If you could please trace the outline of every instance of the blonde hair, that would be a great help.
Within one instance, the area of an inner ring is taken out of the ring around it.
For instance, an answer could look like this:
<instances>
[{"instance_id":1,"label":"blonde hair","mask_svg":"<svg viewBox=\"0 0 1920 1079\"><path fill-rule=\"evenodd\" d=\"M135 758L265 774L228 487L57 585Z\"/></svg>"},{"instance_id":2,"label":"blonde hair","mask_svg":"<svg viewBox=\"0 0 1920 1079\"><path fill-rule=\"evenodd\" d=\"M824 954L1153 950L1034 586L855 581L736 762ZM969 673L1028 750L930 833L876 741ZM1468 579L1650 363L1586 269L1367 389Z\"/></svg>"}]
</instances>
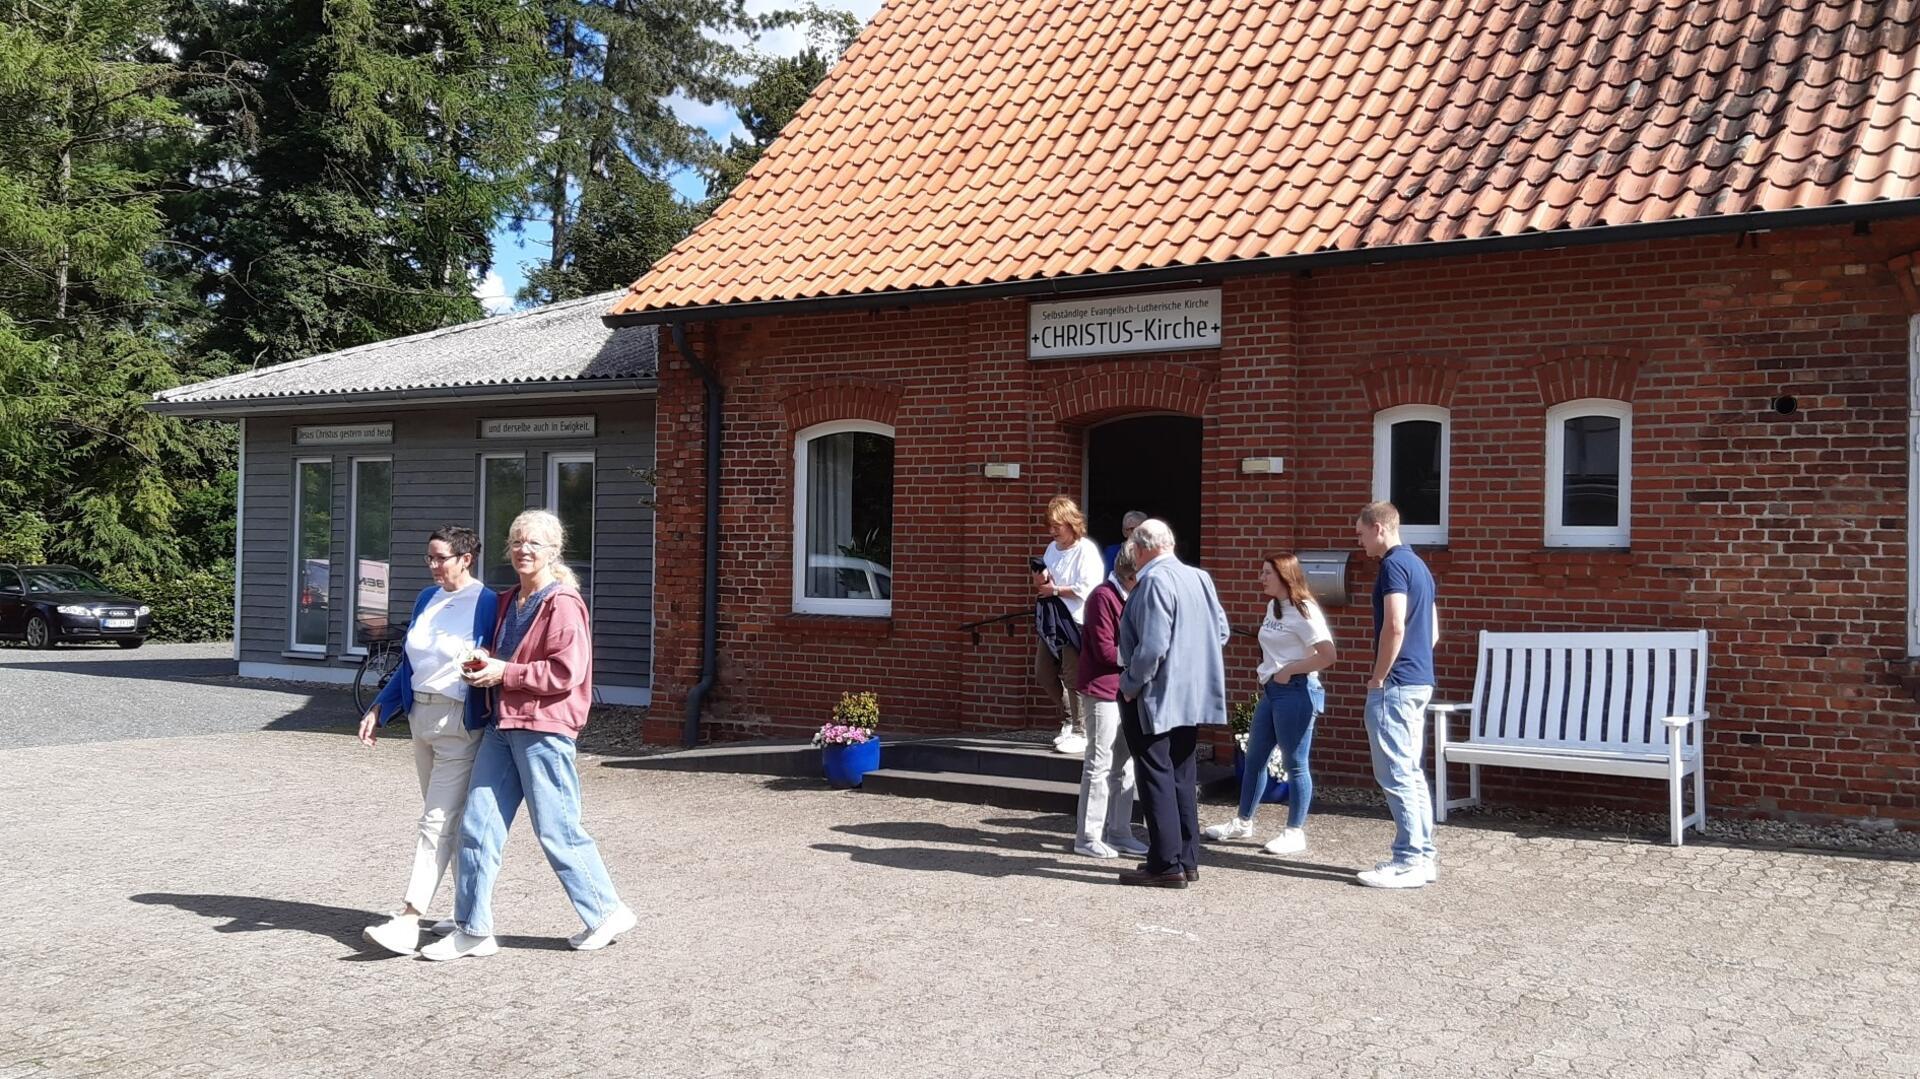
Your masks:
<instances>
[{"instance_id":1,"label":"blonde hair","mask_svg":"<svg viewBox=\"0 0 1920 1079\"><path fill-rule=\"evenodd\" d=\"M1399 512L1390 501L1376 501L1368 504L1361 510L1358 516L1359 523L1369 526L1383 526L1388 532L1397 534L1401 520Z\"/></svg>"},{"instance_id":2,"label":"blonde hair","mask_svg":"<svg viewBox=\"0 0 1920 1079\"><path fill-rule=\"evenodd\" d=\"M1066 524L1073 530L1076 539L1084 538L1086 534L1086 523L1084 515L1073 499L1067 496L1056 496L1050 500L1047 507L1046 520L1050 526Z\"/></svg>"},{"instance_id":3,"label":"blonde hair","mask_svg":"<svg viewBox=\"0 0 1920 1079\"><path fill-rule=\"evenodd\" d=\"M507 534L509 545L516 536L550 544L554 552L549 567L557 580L570 587L578 587L578 577L561 559L565 543L565 528L556 516L547 510L531 509L522 512L511 521Z\"/></svg>"}]
</instances>

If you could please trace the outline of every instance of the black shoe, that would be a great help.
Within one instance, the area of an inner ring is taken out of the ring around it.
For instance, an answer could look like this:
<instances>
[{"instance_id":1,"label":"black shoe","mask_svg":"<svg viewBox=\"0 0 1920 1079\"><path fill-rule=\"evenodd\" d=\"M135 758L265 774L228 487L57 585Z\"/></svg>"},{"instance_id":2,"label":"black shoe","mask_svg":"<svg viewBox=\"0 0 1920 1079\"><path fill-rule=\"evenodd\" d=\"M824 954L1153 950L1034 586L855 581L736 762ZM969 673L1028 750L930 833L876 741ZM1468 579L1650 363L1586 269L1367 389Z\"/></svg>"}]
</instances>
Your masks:
<instances>
[{"instance_id":1,"label":"black shoe","mask_svg":"<svg viewBox=\"0 0 1920 1079\"><path fill-rule=\"evenodd\" d=\"M1163 873L1152 873L1139 869L1119 872L1118 879L1120 884L1125 885L1185 889L1188 885L1188 879L1184 871L1176 868Z\"/></svg>"},{"instance_id":2,"label":"black shoe","mask_svg":"<svg viewBox=\"0 0 1920 1079\"><path fill-rule=\"evenodd\" d=\"M1184 869L1184 879L1190 883L1199 881L1199 872L1197 867ZM1141 863L1135 868L1135 872L1146 873L1147 869L1146 863Z\"/></svg>"}]
</instances>

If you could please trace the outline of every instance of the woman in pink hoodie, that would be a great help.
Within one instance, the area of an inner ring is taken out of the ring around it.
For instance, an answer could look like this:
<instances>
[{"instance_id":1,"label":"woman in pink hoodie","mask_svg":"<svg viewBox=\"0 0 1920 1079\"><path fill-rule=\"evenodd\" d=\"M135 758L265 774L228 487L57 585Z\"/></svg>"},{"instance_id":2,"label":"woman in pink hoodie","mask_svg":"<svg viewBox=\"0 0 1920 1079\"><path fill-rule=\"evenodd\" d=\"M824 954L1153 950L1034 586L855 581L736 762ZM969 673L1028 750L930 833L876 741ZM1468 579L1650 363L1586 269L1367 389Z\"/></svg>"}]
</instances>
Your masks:
<instances>
[{"instance_id":1,"label":"woman in pink hoodie","mask_svg":"<svg viewBox=\"0 0 1920 1079\"><path fill-rule=\"evenodd\" d=\"M572 572L561 560L565 534L557 516L533 509L518 516L509 528L507 548L520 583L501 597L493 656L478 657L463 676L470 686L497 689L492 716L476 755L460 836L454 932L420 952L432 961L490 955L499 950L492 934L491 894L509 827L523 800L544 853L586 927L568 941L577 950L601 949L637 923L634 913L618 898L597 847L581 825L581 790L575 763L575 739L587 721L591 699L592 635L587 608Z\"/></svg>"}]
</instances>

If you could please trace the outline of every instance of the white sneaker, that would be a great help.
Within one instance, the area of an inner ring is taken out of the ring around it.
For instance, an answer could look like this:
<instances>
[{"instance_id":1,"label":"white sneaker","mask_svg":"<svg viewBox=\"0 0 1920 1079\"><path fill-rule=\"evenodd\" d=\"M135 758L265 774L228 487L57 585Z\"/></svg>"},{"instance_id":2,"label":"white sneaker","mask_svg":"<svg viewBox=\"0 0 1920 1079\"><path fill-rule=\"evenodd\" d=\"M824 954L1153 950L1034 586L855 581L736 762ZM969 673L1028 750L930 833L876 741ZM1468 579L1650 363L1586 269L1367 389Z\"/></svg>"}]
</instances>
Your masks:
<instances>
[{"instance_id":1,"label":"white sneaker","mask_svg":"<svg viewBox=\"0 0 1920 1079\"><path fill-rule=\"evenodd\" d=\"M1132 836L1108 838L1105 842L1119 853L1136 856L1143 856L1149 853L1150 849L1146 843Z\"/></svg>"},{"instance_id":2,"label":"white sneaker","mask_svg":"<svg viewBox=\"0 0 1920 1079\"><path fill-rule=\"evenodd\" d=\"M569 945L575 949L584 951L599 950L614 942L619 935L635 927L638 918L626 904L620 903L610 915L598 926L590 930L584 930L568 938Z\"/></svg>"},{"instance_id":3,"label":"white sneaker","mask_svg":"<svg viewBox=\"0 0 1920 1079\"><path fill-rule=\"evenodd\" d=\"M469 956L484 957L494 955L500 949L493 935L475 936L456 929L453 933L429 944L418 952L422 958L432 961L449 961Z\"/></svg>"},{"instance_id":4,"label":"white sneaker","mask_svg":"<svg viewBox=\"0 0 1920 1079\"><path fill-rule=\"evenodd\" d=\"M1061 754L1071 756L1084 756L1088 745L1087 740L1083 735L1075 734L1069 732L1056 739L1054 743L1055 751Z\"/></svg>"},{"instance_id":5,"label":"white sneaker","mask_svg":"<svg viewBox=\"0 0 1920 1079\"><path fill-rule=\"evenodd\" d=\"M1356 875L1363 885L1376 888L1397 889L1418 888L1437 880L1437 874L1431 862L1406 863L1395 861L1379 863L1374 869L1360 872Z\"/></svg>"},{"instance_id":6,"label":"white sneaker","mask_svg":"<svg viewBox=\"0 0 1920 1079\"><path fill-rule=\"evenodd\" d=\"M363 940L398 955L409 956L415 954L419 946L420 929L418 915L394 914L385 922L363 929Z\"/></svg>"},{"instance_id":7,"label":"white sneaker","mask_svg":"<svg viewBox=\"0 0 1920 1079\"><path fill-rule=\"evenodd\" d=\"M1299 853L1307 850L1307 841L1303 829L1288 827L1263 847L1269 854L1282 855Z\"/></svg>"},{"instance_id":8,"label":"white sneaker","mask_svg":"<svg viewBox=\"0 0 1920 1079\"><path fill-rule=\"evenodd\" d=\"M1203 829L1202 834L1205 839L1216 841L1251 838L1253 834L1251 821L1236 817L1228 822L1213 825Z\"/></svg>"},{"instance_id":9,"label":"white sneaker","mask_svg":"<svg viewBox=\"0 0 1920 1079\"><path fill-rule=\"evenodd\" d=\"M1073 848L1075 853L1084 856L1105 859L1119 858L1119 851L1106 843L1098 840L1092 841L1076 841Z\"/></svg>"},{"instance_id":10,"label":"white sneaker","mask_svg":"<svg viewBox=\"0 0 1920 1079\"><path fill-rule=\"evenodd\" d=\"M445 918L437 921L429 928L430 932L437 936L446 936L452 933L457 929L457 925L453 919Z\"/></svg>"}]
</instances>

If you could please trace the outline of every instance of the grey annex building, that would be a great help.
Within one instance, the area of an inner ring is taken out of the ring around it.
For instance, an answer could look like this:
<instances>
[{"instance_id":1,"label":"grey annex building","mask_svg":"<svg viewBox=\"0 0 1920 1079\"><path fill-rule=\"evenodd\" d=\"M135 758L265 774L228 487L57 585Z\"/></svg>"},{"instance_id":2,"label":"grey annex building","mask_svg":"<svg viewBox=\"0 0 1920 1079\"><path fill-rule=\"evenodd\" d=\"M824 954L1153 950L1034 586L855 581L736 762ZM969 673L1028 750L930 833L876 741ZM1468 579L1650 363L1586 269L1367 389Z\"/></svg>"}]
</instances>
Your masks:
<instances>
[{"instance_id":1,"label":"grey annex building","mask_svg":"<svg viewBox=\"0 0 1920 1079\"><path fill-rule=\"evenodd\" d=\"M236 420L241 430L234 644L241 676L350 682L369 635L406 618L418 593L432 582L424 556L429 533L447 523L475 527L483 542L478 574L494 588L515 583L504 552L507 523L524 508L549 508L569 531L565 559L577 572L592 612L597 698L608 704L650 703L654 532L652 506L658 337L652 328L611 330L600 321L619 293L598 295L294 361L163 392L150 407L166 414Z\"/></svg>"}]
</instances>

